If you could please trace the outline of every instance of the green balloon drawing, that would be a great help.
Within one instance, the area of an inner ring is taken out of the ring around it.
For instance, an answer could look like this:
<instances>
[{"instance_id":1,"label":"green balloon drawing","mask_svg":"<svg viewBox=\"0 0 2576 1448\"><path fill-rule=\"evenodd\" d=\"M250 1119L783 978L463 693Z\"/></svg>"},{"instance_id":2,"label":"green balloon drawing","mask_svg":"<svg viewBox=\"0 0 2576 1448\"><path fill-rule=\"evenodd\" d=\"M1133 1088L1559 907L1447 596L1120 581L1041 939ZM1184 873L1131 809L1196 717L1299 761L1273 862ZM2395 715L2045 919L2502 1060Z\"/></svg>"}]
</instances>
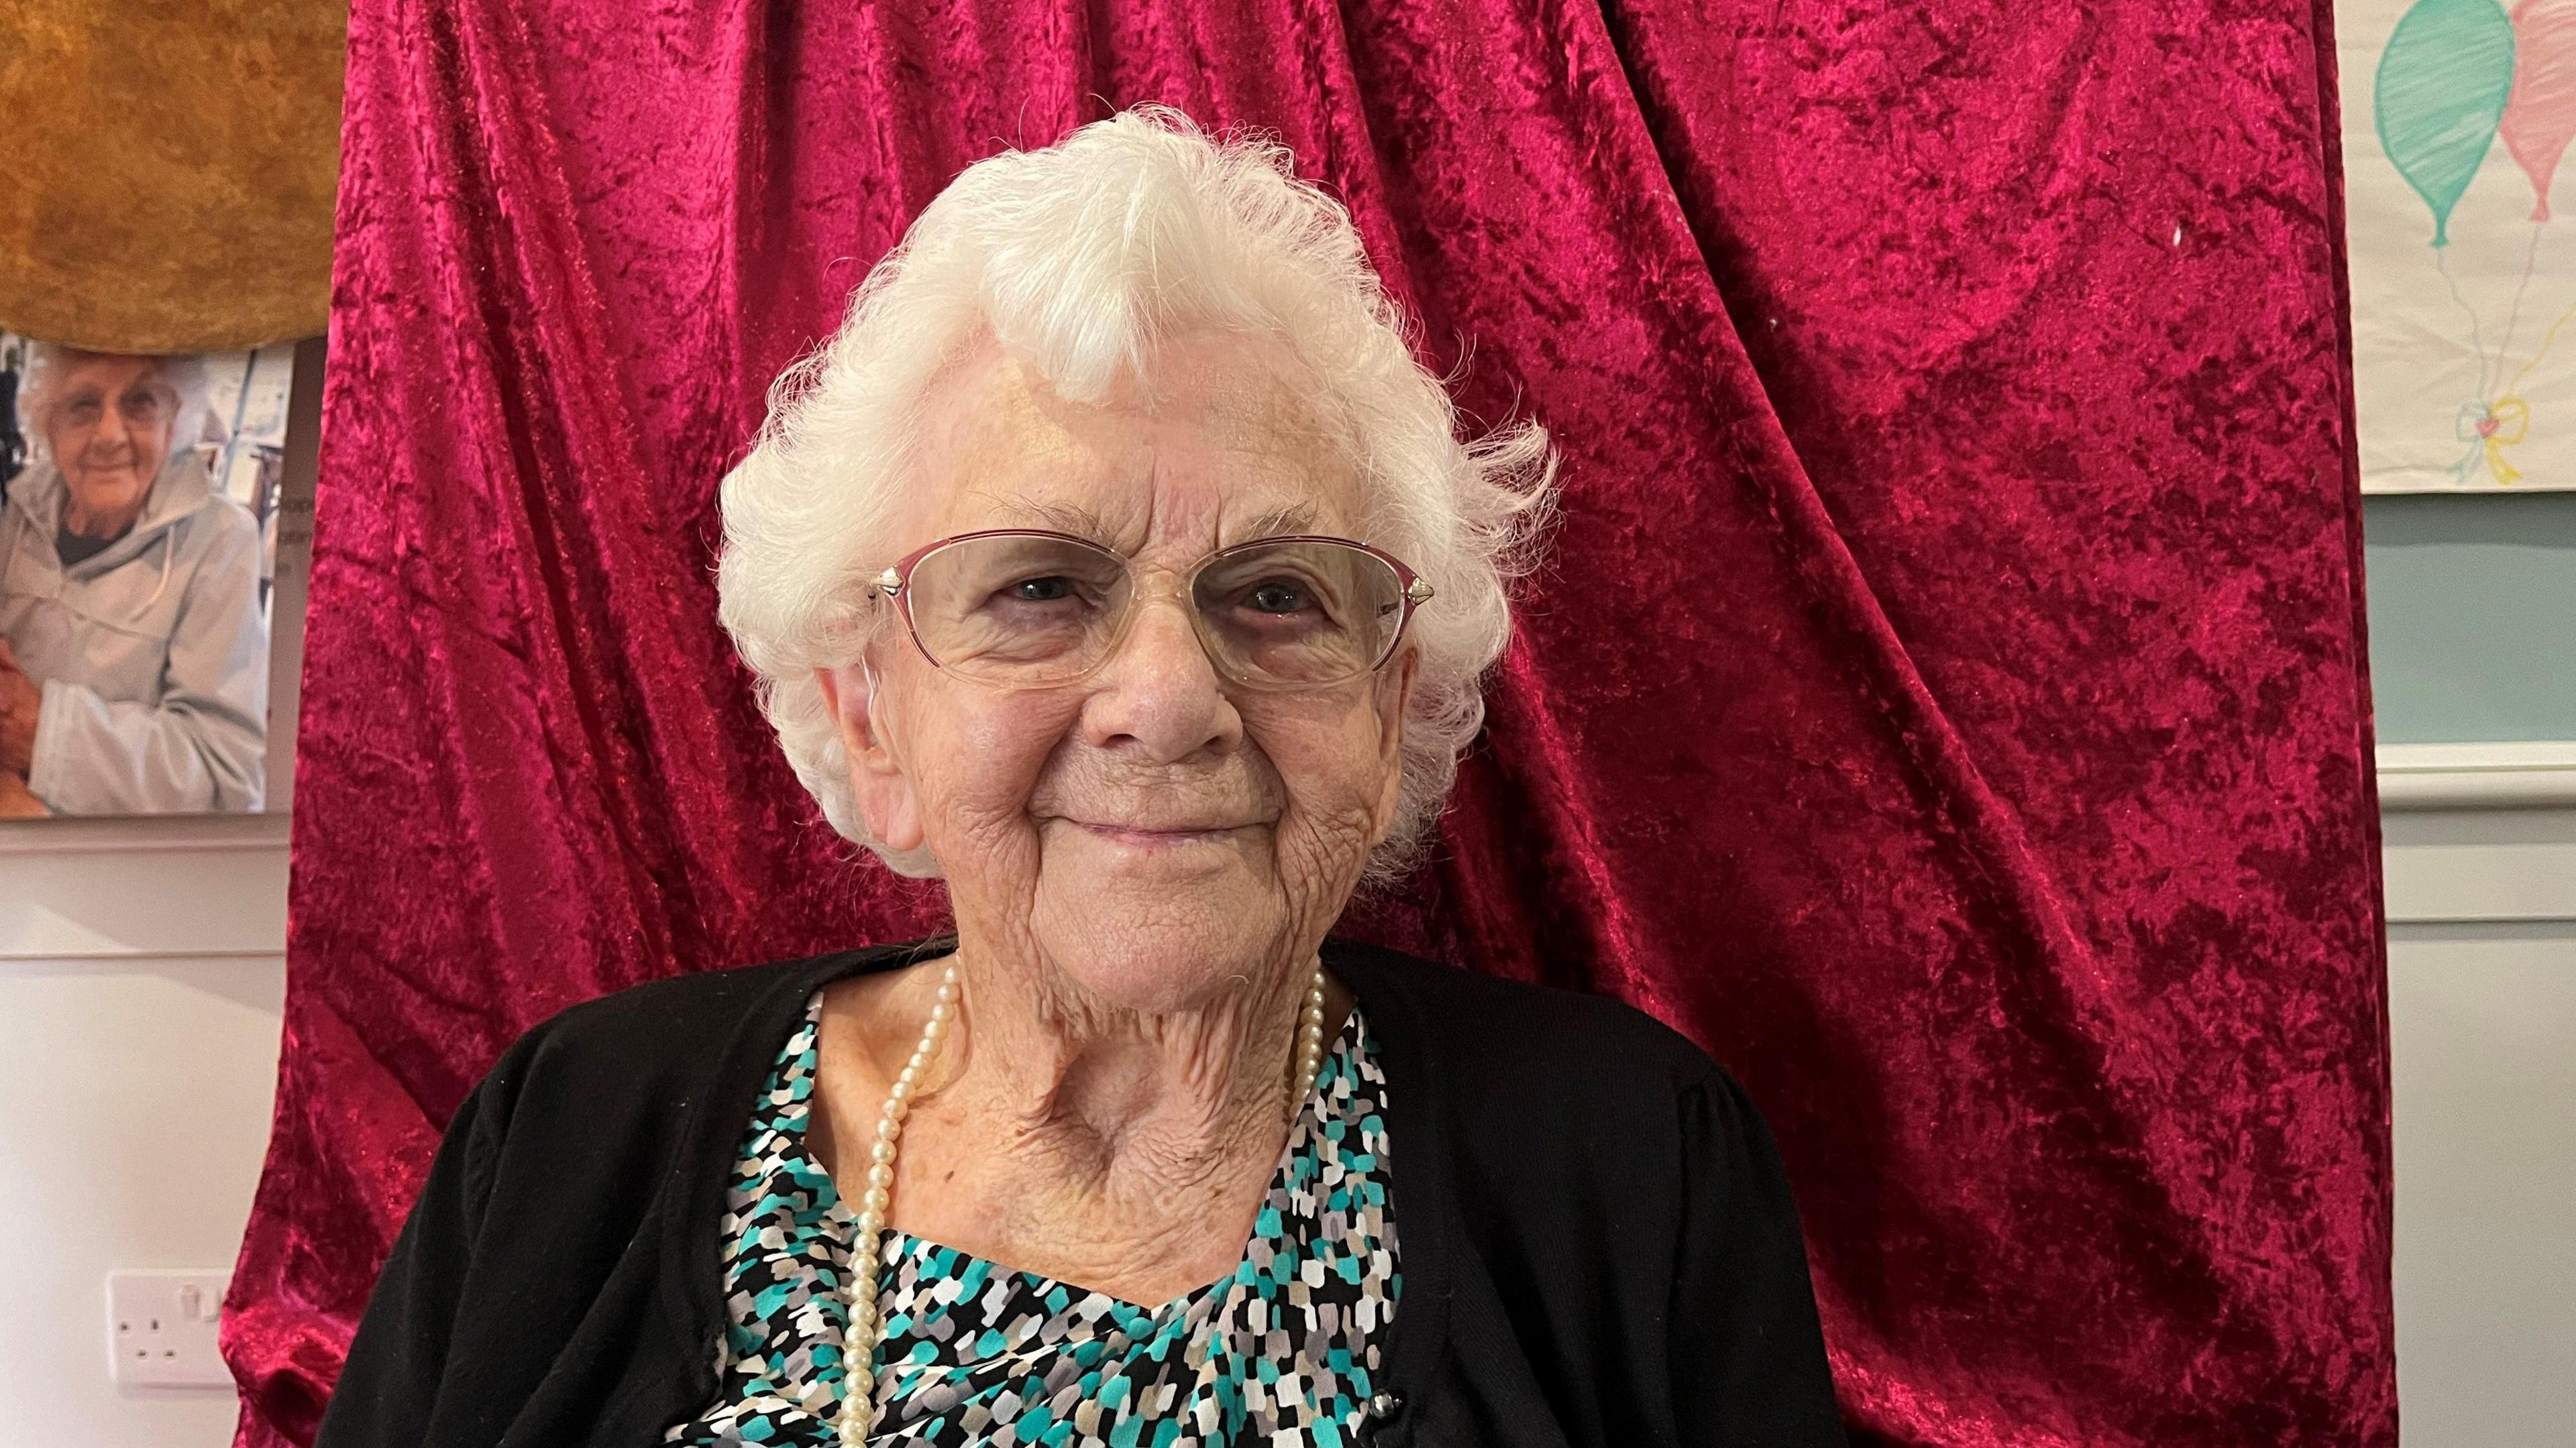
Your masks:
<instances>
[{"instance_id":1,"label":"green balloon drawing","mask_svg":"<svg viewBox=\"0 0 2576 1448\"><path fill-rule=\"evenodd\" d=\"M2512 88L2515 70L2515 33L2506 11L2494 0L2419 0L2399 21L2382 54L2375 84L2375 123L2385 153L2434 214L2434 247L2446 246L2449 215L2474 177L2496 134Z\"/></svg>"}]
</instances>

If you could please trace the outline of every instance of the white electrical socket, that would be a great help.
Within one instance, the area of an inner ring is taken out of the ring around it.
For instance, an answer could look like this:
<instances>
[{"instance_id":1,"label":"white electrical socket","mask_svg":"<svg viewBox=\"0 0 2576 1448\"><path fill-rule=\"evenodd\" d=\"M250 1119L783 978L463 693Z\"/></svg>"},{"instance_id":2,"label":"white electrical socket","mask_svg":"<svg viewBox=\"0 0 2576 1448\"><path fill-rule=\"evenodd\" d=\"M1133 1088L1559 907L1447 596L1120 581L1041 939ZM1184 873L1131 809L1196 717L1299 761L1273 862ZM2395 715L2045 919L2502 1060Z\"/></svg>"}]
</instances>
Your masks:
<instances>
[{"instance_id":1,"label":"white electrical socket","mask_svg":"<svg viewBox=\"0 0 2576 1448\"><path fill-rule=\"evenodd\" d=\"M231 1387L234 1379L218 1353L217 1337L220 1305L229 1281L223 1270L158 1270L124 1269L107 1274L108 1338L113 1380L123 1385Z\"/></svg>"}]
</instances>

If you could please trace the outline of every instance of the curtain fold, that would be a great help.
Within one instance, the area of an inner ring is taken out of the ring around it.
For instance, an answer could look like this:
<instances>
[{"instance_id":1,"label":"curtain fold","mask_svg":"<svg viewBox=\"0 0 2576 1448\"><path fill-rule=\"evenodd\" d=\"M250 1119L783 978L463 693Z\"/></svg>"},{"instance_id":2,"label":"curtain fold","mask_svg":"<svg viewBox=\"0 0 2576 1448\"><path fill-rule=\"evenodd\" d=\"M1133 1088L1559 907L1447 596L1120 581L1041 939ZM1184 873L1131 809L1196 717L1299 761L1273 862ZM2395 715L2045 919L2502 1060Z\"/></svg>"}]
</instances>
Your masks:
<instances>
[{"instance_id":1,"label":"curtain fold","mask_svg":"<svg viewBox=\"0 0 2576 1448\"><path fill-rule=\"evenodd\" d=\"M226 1313L246 1446L307 1441L368 1287L455 1103L512 1037L557 1008L639 980L917 932L939 920L937 893L857 863L794 786L713 617L714 485L757 427L768 380L832 326L864 271L963 164L1143 100L1275 134L1339 195L1474 417L1539 416L1566 451L1566 504L1430 866L1353 915L1351 931L1490 971L1620 995L1687 1031L1741 1075L1778 1132L1800 1196L1847 1415L1860 1442L1927 1446L2394 1444L2384 984L2328 11L2320 4L2074 8L1788 0L1466 0L1438 7L1303 0L968 0L833 7L685 0L643 10L591 0L358 0L352 11L339 240L295 830L286 1039L273 1144Z\"/></svg>"}]
</instances>

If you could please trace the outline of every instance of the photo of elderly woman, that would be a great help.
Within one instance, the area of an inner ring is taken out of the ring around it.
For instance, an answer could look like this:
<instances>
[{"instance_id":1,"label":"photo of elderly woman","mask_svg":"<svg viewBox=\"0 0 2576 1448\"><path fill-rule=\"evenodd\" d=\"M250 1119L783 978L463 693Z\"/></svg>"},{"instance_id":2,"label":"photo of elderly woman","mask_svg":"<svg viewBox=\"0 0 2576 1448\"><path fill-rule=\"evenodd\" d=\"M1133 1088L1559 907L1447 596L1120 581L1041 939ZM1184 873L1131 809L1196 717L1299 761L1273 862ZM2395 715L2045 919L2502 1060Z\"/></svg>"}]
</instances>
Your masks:
<instances>
[{"instance_id":1,"label":"photo of elderly woman","mask_svg":"<svg viewBox=\"0 0 2576 1448\"><path fill-rule=\"evenodd\" d=\"M1551 441L1534 422L1464 441L1444 383L1416 360L1348 212L1271 144L1208 134L1178 112L1144 107L964 168L927 208L723 485L718 617L760 679L777 742L833 830L901 874L940 881L955 929L923 939L666 981L596 1001L531 1032L461 1108L347 1352L314 1448L620 1445L1525 1448L1841 1448L1844 1440L1795 1203L1770 1131L1737 1080L1683 1036L1628 1006L1484 976L1337 937L1346 902L1418 851L1483 715L1481 683L1511 632L1509 588L1553 496Z\"/></svg>"},{"instance_id":2,"label":"photo of elderly woman","mask_svg":"<svg viewBox=\"0 0 2576 1448\"><path fill-rule=\"evenodd\" d=\"M15 385L15 433L0 520L0 818L258 811L264 803L268 662L266 521L275 517L291 351L138 357L0 337L0 373Z\"/></svg>"}]
</instances>

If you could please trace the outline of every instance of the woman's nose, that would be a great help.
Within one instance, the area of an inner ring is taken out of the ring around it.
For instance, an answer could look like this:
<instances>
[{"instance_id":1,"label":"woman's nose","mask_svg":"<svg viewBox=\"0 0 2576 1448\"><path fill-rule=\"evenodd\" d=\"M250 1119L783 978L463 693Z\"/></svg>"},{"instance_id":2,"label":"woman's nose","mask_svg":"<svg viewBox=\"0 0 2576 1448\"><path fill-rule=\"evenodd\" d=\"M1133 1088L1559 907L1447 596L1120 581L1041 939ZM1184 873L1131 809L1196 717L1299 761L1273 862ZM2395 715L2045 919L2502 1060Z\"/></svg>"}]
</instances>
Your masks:
<instances>
[{"instance_id":1,"label":"woman's nose","mask_svg":"<svg viewBox=\"0 0 2576 1448\"><path fill-rule=\"evenodd\" d=\"M1094 677L1094 692L1085 705L1084 726L1090 742L1105 748L1131 740L1156 762L1175 762L1205 750L1226 750L1241 739L1242 721L1191 621L1185 599L1160 593L1137 599L1137 613L1118 649Z\"/></svg>"},{"instance_id":2,"label":"woman's nose","mask_svg":"<svg viewBox=\"0 0 2576 1448\"><path fill-rule=\"evenodd\" d=\"M117 409L112 407L103 409L98 421L92 430L85 450L106 451L121 450L129 446L133 439L133 430Z\"/></svg>"}]
</instances>

